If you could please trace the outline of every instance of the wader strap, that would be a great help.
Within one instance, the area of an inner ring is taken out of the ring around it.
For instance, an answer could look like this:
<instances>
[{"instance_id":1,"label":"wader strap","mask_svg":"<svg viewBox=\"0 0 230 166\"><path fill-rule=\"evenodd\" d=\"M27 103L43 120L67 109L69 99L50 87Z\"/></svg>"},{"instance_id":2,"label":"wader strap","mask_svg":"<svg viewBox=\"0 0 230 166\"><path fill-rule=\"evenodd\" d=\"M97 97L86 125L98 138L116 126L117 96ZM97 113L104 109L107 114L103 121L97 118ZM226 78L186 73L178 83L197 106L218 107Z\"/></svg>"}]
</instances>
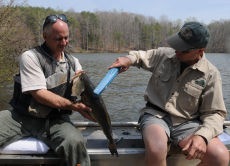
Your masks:
<instances>
[{"instance_id":1,"label":"wader strap","mask_svg":"<svg viewBox=\"0 0 230 166\"><path fill-rule=\"evenodd\" d=\"M48 117L45 122L45 131L48 139L49 138L50 140L50 119Z\"/></svg>"},{"instance_id":2,"label":"wader strap","mask_svg":"<svg viewBox=\"0 0 230 166\"><path fill-rule=\"evenodd\" d=\"M70 91L72 87L70 81L70 74L71 66L69 61L68 64L68 68L67 72L68 70L67 77L67 87L65 92L64 97L68 99L68 98L71 94Z\"/></svg>"}]
</instances>

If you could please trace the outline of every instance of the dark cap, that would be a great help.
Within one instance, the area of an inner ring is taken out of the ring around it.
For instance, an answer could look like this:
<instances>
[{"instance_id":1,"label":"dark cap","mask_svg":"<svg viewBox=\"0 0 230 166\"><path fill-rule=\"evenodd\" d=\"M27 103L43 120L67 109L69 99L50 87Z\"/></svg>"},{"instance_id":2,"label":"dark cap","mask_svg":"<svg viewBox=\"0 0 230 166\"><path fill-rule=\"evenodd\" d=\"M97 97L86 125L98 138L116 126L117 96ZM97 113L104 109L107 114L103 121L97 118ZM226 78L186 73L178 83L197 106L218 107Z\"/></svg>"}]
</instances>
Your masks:
<instances>
[{"instance_id":1,"label":"dark cap","mask_svg":"<svg viewBox=\"0 0 230 166\"><path fill-rule=\"evenodd\" d=\"M178 33L175 34L171 36L166 39L167 43L173 48L178 51L184 51L193 48L204 48L207 46L209 39L210 35L206 27L205 27L201 24L198 22L187 22L189 23L185 23Z\"/></svg>"}]
</instances>

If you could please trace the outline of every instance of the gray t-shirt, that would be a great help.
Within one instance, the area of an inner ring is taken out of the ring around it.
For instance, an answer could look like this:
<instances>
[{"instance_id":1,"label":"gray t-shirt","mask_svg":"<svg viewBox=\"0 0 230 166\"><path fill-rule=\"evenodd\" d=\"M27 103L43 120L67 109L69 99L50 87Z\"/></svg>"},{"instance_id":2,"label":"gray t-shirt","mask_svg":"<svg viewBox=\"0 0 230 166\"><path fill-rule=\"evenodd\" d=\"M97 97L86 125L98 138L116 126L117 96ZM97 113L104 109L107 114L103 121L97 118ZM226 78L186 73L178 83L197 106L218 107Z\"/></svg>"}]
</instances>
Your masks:
<instances>
[{"instance_id":1,"label":"gray t-shirt","mask_svg":"<svg viewBox=\"0 0 230 166\"><path fill-rule=\"evenodd\" d=\"M43 89L47 89L46 80L45 76L42 70L39 60L35 54L30 50L24 52L19 58L21 82L22 90L22 92L25 92L33 90ZM60 67L56 69L59 70L66 67L66 61L64 57L64 55L62 60L56 62L58 63L56 64L60 65ZM75 61L75 71L82 70L82 66L80 64L78 59L74 57L73 57Z\"/></svg>"}]
</instances>

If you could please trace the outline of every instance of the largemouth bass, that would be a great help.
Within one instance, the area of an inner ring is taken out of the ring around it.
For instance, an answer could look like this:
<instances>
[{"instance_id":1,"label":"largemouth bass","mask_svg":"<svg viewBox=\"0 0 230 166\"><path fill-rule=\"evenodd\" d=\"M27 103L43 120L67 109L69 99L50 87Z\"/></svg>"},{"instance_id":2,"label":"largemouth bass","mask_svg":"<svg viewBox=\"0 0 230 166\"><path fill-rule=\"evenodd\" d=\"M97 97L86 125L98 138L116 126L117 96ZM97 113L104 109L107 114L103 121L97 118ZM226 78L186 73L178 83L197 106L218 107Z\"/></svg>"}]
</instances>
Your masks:
<instances>
[{"instance_id":1,"label":"largemouth bass","mask_svg":"<svg viewBox=\"0 0 230 166\"><path fill-rule=\"evenodd\" d=\"M103 100L101 96L102 95L97 95L93 92L95 88L94 84L91 81L85 72L81 72L79 73L73 77L72 82L73 80L72 92L72 96L76 96L83 103L87 106L91 108L92 108L92 113L91 111L90 116L98 122L108 140L108 147L112 155L114 155L114 153L117 157L118 155L117 149L112 136L112 130L110 118Z\"/></svg>"}]
</instances>

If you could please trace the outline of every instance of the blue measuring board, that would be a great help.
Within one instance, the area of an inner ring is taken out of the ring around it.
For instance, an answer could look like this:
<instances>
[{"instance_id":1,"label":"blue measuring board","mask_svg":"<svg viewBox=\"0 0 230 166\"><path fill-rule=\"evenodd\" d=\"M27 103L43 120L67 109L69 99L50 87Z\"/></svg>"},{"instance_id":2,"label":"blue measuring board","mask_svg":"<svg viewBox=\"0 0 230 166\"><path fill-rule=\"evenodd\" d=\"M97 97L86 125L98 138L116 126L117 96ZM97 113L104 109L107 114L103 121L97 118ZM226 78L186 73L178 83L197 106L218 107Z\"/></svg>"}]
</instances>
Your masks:
<instances>
[{"instance_id":1,"label":"blue measuring board","mask_svg":"<svg viewBox=\"0 0 230 166\"><path fill-rule=\"evenodd\" d=\"M111 68L100 82L94 90L94 92L96 95L100 95L105 89L113 80L117 75L119 72L119 68Z\"/></svg>"}]
</instances>

